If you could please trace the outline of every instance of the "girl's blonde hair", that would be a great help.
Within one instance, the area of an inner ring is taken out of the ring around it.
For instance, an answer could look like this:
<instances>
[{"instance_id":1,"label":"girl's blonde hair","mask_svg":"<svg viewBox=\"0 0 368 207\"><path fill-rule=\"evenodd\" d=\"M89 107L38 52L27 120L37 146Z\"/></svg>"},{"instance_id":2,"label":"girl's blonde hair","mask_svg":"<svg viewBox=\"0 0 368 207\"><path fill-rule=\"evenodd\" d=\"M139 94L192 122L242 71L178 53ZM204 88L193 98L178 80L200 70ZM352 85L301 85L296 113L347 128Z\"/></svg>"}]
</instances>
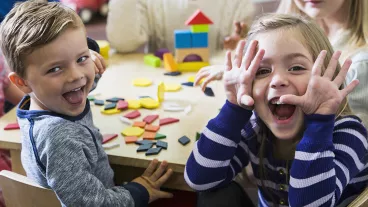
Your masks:
<instances>
[{"instance_id":1,"label":"girl's blonde hair","mask_svg":"<svg viewBox=\"0 0 368 207\"><path fill-rule=\"evenodd\" d=\"M347 23L347 27L352 32L348 40L347 39L348 50L354 50L358 48L368 44L368 2L365 0L349 0L348 10L347 19L348 17ZM299 15L308 16L304 12L299 9L294 2L294 0L281 0L281 1L277 10L277 13L284 14L295 14Z\"/></svg>"},{"instance_id":2,"label":"girl's blonde hair","mask_svg":"<svg viewBox=\"0 0 368 207\"><path fill-rule=\"evenodd\" d=\"M326 50L327 53L322 70L322 74L323 74L334 52L332 47L327 37L317 24L305 17L281 14L269 14L261 17L253 23L248 34L246 49L251 41L256 38L256 36L262 33L273 31L282 32L296 32L301 35L295 35L303 45L310 53L314 62L322 50ZM267 137L273 136L271 132L266 126L260 119L260 130L258 135L261 139L260 154L259 153L260 161L260 175L262 187L271 199L272 195L266 189L263 181L267 178L266 171L264 166L265 144ZM350 114L351 111L345 98L339 108L336 115L337 116ZM334 77L335 78L341 68L338 63ZM296 145L299 140L294 144Z\"/></svg>"}]
</instances>

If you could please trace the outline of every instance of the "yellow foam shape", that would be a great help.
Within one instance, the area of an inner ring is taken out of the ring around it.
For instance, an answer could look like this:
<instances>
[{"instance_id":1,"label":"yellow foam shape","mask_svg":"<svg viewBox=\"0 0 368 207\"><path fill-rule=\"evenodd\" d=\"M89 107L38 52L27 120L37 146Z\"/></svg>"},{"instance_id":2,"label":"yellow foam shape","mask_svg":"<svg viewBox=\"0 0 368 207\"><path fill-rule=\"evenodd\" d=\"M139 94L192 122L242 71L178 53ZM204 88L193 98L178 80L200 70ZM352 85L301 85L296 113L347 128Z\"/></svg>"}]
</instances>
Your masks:
<instances>
[{"instance_id":1,"label":"yellow foam shape","mask_svg":"<svg viewBox=\"0 0 368 207\"><path fill-rule=\"evenodd\" d=\"M141 105L143 108L152 109L158 108L160 104L159 102L151 98L141 98L140 101Z\"/></svg>"},{"instance_id":2,"label":"yellow foam shape","mask_svg":"<svg viewBox=\"0 0 368 207\"><path fill-rule=\"evenodd\" d=\"M142 87L146 87L151 85L152 83L152 81L150 79L146 78L137 78L133 80L133 85L135 86Z\"/></svg>"},{"instance_id":3,"label":"yellow foam shape","mask_svg":"<svg viewBox=\"0 0 368 207\"><path fill-rule=\"evenodd\" d=\"M101 113L108 115L117 114L121 112L121 110L117 109L117 108L105 110L104 108L101 108Z\"/></svg>"},{"instance_id":4,"label":"yellow foam shape","mask_svg":"<svg viewBox=\"0 0 368 207\"><path fill-rule=\"evenodd\" d=\"M139 137L140 136L144 133L144 129L143 129L139 127L127 127L129 128L125 128L121 133L122 135L127 136L135 136Z\"/></svg>"},{"instance_id":5,"label":"yellow foam shape","mask_svg":"<svg viewBox=\"0 0 368 207\"><path fill-rule=\"evenodd\" d=\"M131 109L137 109L141 108L141 104L140 100L127 100L128 104L128 108Z\"/></svg>"},{"instance_id":6,"label":"yellow foam shape","mask_svg":"<svg viewBox=\"0 0 368 207\"><path fill-rule=\"evenodd\" d=\"M195 76L189 76L187 80L189 82L195 83L194 82L195 80ZM205 79L201 79L199 83L200 84L202 84L204 80Z\"/></svg>"},{"instance_id":7,"label":"yellow foam shape","mask_svg":"<svg viewBox=\"0 0 368 207\"><path fill-rule=\"evenodd\" d=\"M158 100L159 102L163 102L164 100L165 86L163 82L160 82L158 86L157 94Z\"/></svg>"},{"instance_id":8,"label":"yellow foam shape","mask_svg":"<svg viewBox=\"0 0 368 207\"><path fill-rule=\"evenodd\" d=\"M179 63L178 66L178 70L182 72L195 72L199 71L202 67L208 66L210 64L207 62L185 62L183 63Z\"/></svg>"},{"instance_id":9,"label":"yellow foam shape","mask_svg":"<svg viewBox=\"0 0 368 207\"><path fill-rule=\"evenodd\" d=\"M107 60L109 58L109 54L110 46L109 42L105 40L98 40L96 41L100 48L100 53L103 58Z\"/></svg>"},{"instance_id":10,"label":"yellow foam shape","mask_svg":"<svg viewBox=\"0 0 368 207\"><path fill-rule=\"evenodd\" d=\"M168 92L175 92L180 90L181 88L181 84L166 84L165 82L165 91Z\"/></svg>"},{"instance_id":11,"label":"yellow foam shape","mask_svg":"<svg viewBox=\"0 0 368 207\"><path fill-rule=\"evenodd\" d=\"M178 65L174 59L173 55L170 53L165 53L163 56L164 64L164 68L168 71L173 72L178 70Z\"/></svg>"}]
</instances>

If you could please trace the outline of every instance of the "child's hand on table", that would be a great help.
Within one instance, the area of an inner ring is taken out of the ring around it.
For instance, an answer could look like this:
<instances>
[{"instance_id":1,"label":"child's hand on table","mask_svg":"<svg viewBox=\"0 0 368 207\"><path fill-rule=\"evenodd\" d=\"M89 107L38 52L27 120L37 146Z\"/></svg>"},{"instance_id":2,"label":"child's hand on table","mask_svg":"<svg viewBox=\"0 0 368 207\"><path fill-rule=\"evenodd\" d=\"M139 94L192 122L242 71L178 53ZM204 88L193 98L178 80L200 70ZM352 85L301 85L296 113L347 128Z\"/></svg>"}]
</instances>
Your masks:
<instances>
[{"instance_id":1,"label":"child's hand on table","mask_svg":"<svg viewBox=\"0 0 368 207\"><path fill-rule=\"evenodd\" d=\"M106 63L103 57L98 53L92 50L90 50L91 56L92 59L95 64L95 72L96 74L100 74L102 75L106 69Z\"/></svg>"},{"instance_id":2,"label":"child's hand on table","mask_svg":"<svg viewBox=\"0 0 368 207\"><path fill-rule=\"evenodd\" d=\"M132 181L140 184L144 186L147 190L149 194L149 203L161 198L170 198L173 196L171 193L165 192L160 190L160 188L168 179L172 174L173 172L171 168L166 171L168 164L166 161L163 161L157 169L158 162L157 158L156 160L155 158L149 165L148 167L143 174L143 175L137 178Z\"/></svg>"},{"instance_id":3,"label":"child's hand on table","mask_svg":"<svg viewBox=\"0 0 368 207\"><path fill-rule=\"evenodd\" d=\"M223 67L210 66L206 66L199 70L195 77L194 86L200 85L199 84L202 79L204 79L203 83L201 85L202 90L204 91L207 85L214 80L221 80L223 76Z\"/></svg>"}]
</instances>

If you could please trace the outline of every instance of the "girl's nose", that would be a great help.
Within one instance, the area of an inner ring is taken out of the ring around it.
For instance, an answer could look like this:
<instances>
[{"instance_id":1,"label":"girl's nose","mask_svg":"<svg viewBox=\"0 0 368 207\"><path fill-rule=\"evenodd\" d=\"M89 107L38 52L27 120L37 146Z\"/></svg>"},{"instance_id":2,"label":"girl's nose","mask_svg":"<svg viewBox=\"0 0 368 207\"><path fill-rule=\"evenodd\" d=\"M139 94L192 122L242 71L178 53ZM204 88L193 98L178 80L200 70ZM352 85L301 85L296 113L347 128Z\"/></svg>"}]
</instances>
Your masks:
<instances>
[{"instance_id":1,"label":"girl's nose","mask_svg":"<svg viewBox=\"0 0 368 207\"><path fill-rule=\"evenodd\" d=\"M275 89L285 87L287 87L289 84L288 77L287 79L286 75L282 74L275 74L272 78L272 79L270 84L271 88Z\"/></svg>"}]
</instances>

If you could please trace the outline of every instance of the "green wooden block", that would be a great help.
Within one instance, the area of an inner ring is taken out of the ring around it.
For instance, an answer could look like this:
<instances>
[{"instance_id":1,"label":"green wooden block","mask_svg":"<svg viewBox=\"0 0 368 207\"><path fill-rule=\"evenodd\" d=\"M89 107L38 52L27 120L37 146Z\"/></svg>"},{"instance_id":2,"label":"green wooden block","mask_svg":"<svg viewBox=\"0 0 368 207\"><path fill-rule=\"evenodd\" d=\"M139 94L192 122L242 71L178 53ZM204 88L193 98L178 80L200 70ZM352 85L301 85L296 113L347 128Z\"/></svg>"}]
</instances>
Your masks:
<instances>
[{"instance_id":1,"label":"green wooden block","mask_svg":"<svg viewBox=\"0 0 368 207\"><path fill-rule=\"evenodd\" d=\"M207 24L199 24L197 25L192 25L191 27L191 31L194 33L200 33L209 32L209 25Z\"/></svg>"},{"instance_id":2,"label":"green wooden block","mask_svg":"<svg viewBox=\"0 0 368 207\"><path fill-rule=\"evenodd\" d=\"M161 66L161 62L160 58L157 57L153 55L145 55L144 58L144 63L147 65L154 67L159 67Z\"/></svg>"},{"instance_id":3,"label":"green wooden block","mask_svg":"<svg viewBox=\"0 0 368 207\"><path fill-rule=\"evenodd\" d=\"M155 140L163 139L166 138L166 135L161 134L157 133L156 132Z\"/></svg>"},{"instance_id":4,"label":"green wooden block","mask_svg":"<svg viewBox=\"0 0 368 207\"><path fill-rule=\"evenodd\" d=\"M87 97L89 101L94 101L95 99L95 97L93 96L89 96Z\"/></svg>"},{"instance_id":5,"label":"green wooden block","mask_svg":"<svg viewBox=\"0 0 368 207\"><path fill-rule=\"evenodd\" d=\"M199 139L201 135L199 132L196 132L196 141L199 140Z\"/></svg>"}]
</instances>

